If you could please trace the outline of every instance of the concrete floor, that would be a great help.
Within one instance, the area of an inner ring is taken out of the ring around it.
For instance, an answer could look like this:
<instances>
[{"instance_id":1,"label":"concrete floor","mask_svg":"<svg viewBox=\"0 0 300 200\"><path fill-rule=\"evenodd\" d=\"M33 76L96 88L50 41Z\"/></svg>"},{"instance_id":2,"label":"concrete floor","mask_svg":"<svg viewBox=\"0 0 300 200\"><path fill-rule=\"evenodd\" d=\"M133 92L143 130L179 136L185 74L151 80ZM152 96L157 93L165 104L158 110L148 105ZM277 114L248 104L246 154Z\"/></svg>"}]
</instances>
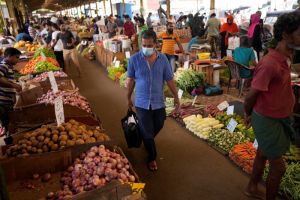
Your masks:
<instances>
[{"instance_id":1,"label":"concrete floor","mask_svg":"<svg viewBox=\"0 0 300 200\"><path fill-rule=\"evenodd\" d=\"M108 79L106 75L106 71L96 62L91 62L81 58L81 64L83 72L82 78L78 78L74 70L70 70L72 79L79 88L81 93L88 98L93 110L100 118L105 128L115 144L119 145L124 151L142 181L146 183L145 191L149 200L249 200L243 195L243 191L248 181L249 177L223 156L210 147L206 143L195 137L171 119L167 119L164 128L156 139L158 154L158 164L159 170L154 173L147 170L146 163L146 154L144 148L138 149L127 149L120 123L121 118L127 113L126 98L126 90L119 87L119 85Z\"/></svg>"}]
</instances>

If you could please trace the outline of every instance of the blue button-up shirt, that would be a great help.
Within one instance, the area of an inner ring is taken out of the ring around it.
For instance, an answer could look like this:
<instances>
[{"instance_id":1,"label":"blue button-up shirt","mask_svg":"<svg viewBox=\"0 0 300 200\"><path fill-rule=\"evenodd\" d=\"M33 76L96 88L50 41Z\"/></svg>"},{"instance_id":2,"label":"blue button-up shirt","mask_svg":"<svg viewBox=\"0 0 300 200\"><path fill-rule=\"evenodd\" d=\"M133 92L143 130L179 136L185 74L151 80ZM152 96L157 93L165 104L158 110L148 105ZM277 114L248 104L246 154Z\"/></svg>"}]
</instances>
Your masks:
<instances>
[{"instance_id":1,"label":"blue button-up shirt","mask_svg":"<svg viewBox=\"0 0 300 200\"><path fill-rule=\"evenodd\" d=\"M173 80L173 75L171 66L168 61L166 56L160 53L157 53L157 58L151 66L146 59L142 52L142 50L131 57L128 64L128 77L135 79L135 106L141 108L149 110L150 108L154 110L166 107L165 106L164 101L164 85L165 81Z\"/></svg>"}]
</instances>

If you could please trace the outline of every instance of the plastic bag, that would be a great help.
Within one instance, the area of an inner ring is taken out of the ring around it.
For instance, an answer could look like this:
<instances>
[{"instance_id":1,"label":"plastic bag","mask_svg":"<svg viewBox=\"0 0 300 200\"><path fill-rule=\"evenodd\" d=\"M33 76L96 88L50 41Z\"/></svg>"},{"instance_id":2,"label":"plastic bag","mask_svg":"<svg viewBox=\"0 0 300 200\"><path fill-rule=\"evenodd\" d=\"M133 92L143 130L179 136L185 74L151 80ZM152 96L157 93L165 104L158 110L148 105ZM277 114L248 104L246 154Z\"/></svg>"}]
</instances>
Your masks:
<instances>
[{"instance_id":1,"label":"plastic bag","mask_svg":"<svg viewBox=\"0 0 300 200\"><path fill-rule=\"evenodd\" d=\"M124 133L128 148L138 148L141 146L142 140L142 136L141 136L137 118L136 113L131 110L128 110L127 115L121 120L122 128Z\"/></svg>"},{"instance_id":2,"label":"plastic bag","mask_svg":"<svg viewBox=\"0 0 300 200\"><path fill-rule=\"evenodd\" d=\"M240 41L239 37L235 36L233 37L229 37L228 40L228 49L233 50L236 48L240 47Z\"/></svg>"}]
</instances>

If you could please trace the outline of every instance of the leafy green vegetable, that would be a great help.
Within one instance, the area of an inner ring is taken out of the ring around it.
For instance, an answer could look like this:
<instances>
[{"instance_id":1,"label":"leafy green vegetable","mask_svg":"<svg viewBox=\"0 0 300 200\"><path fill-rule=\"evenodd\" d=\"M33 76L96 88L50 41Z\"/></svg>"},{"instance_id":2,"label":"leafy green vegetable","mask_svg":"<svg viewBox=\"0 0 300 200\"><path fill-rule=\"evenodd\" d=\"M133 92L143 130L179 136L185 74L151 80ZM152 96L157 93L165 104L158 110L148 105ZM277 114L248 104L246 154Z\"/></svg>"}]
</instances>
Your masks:
<instances>
[{"instance_id":1,"label":"leafy green vegetable","mask_svg":"<svg viewBox=\"0 0 300 200\"><path fill-rule=\"evenodd\" d=\"M47 48L39 48L34 54L33 58L35 58L39 56L41 56L42 52L43 53L45 57L56 58L55 54L49 49Z\"/></svg>"},{"instance_id":2,"label":"leafy green vegetable","mask_svg":"<svg viewBox=\"0 0 300 200\"><path fill-rule=\"evenodd\" d=\"M179 72L176 77L177 86L185 92L191 93L190 92L195 88L197 88L204 85L204 77L203 73L195 71L191 69L186 70Z\"/></svg>"},{"instance_id":3,"label":"leafy green vegetable","mask_svg":"<svg viewBox=\"0 0 300 200\"><path fill-rule=\"evenodd\" d=\"M239 132L230 133L228 130L224 129L213 129L209 132L208 141L209 141L221 149L225 152L228 153L235 145L250 141L249 140L249 139L245 137L243 133Z\"/></svg>"},{"instance_id":4,"label":"leafy green vegetable","mask_svg":"<svg viewBox=\"0 0 300 200\"><path fill-rule=\"evenodd\" d=\"M45 61L42 61L38 63L35 66L35 72L40 73L50 71L56 71L60 70L60 68L56 66L49 62Z\"/></svg>"},{"instance_id":5,"label":"leafy green vegetable","mask_svg":"<svg viewBox=\"0 0 300 200\"><path fill-rule=\"evenodd\" d=\"M286 170L285 174L281 180L280 189L279 193L286 196L287 197L292 200L299 200L300 198L300 163L292 163L287 165L286 166ZM269 167L266 167L264 175L264 180L266 180L269 172Z\"/></svg>"}]
</instances>

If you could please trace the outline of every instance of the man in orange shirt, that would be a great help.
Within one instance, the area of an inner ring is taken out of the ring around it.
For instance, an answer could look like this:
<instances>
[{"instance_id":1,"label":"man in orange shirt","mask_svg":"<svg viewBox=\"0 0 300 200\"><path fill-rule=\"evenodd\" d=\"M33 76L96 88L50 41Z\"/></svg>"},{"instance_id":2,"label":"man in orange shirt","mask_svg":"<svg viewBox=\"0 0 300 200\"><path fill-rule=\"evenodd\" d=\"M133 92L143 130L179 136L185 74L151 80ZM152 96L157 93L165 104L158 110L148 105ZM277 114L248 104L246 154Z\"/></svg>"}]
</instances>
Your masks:
<instances>
[{"instance_id":1,"label":"man in orange shirt","mask_svg":"<svg viewBox=\"0 0 300 200\"><path fill-rule=\"evenodd\" d=\"M167 31L162 33L157 37L160 38L163 40L162 50L161 52L166 55L172 67L173 72L175 72L175 44L177 43L178 46L181 52L184 53L184 51L179 39L179 36L175 33L174 32L174 24L169 22L168 21L166 28L167 26Z\"/></svg>"}]
</instances>

